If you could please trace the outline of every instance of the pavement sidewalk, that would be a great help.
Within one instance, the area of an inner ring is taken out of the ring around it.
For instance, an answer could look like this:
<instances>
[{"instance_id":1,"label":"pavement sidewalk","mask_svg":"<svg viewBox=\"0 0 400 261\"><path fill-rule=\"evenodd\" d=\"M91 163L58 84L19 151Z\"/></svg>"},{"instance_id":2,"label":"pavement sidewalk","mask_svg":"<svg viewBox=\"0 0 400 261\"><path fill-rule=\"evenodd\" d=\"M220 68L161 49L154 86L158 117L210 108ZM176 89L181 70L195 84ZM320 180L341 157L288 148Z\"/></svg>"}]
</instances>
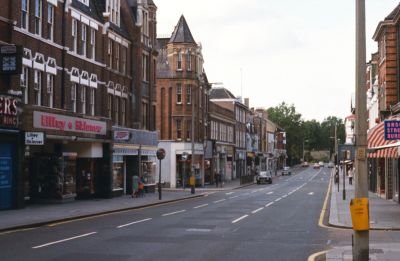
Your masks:
<instances>
[{"instance_id":1,"label":"pavement sidewalk","mask_svg":"<svg viewBox=\"0 0 400 261\"><path fill-rule=\"evenodd\" d=\"M329 225L336 227L352 229L352 224L349 205L352 198L354 198L354 180L352 185L349 184L348 177L345 177L345 201L343 198L343 172L340 172L339 192L337 184L332 183L329 219ZM370 230L400 230L400 205L393 201L384 199L375 194L370 192L369 195L370 217ZM383 260L392 261L399 260L400 252L400 243L382 242L370 242L370 260ZM348 261L352 260L352 246L345 246L343 247L335 247L327 252L325 253L326 260L333 261L340 261L338 260Z\"/></svg>"},{"instance_id":2,"label":"pavement sidewalk","mask_svg":"<svg viewBox=\"0 0 400 261\"><path fill-rule=\"evenodd\" d=\"M100 214L105 214L119 211L132 209L182 200L203 196L208 193L229 190L251 185L253 184L241 185L238 179L224 183L223 187L216 188L215 186L208 185L203 188L196 188L196 194L191 194L190 188L182 189L172 189L162 188L162 201L158 197L158 192L145 194L143 198L133 198L129 195L124 195L120 197L116 197L107 199L96 199L76 200L71 202L59 204L35 204L29 205L22 209L8 210L0 211L0 232L23 228L34 227L56 222L64 221L93 216Z\"/></svg>"}]
</instances>

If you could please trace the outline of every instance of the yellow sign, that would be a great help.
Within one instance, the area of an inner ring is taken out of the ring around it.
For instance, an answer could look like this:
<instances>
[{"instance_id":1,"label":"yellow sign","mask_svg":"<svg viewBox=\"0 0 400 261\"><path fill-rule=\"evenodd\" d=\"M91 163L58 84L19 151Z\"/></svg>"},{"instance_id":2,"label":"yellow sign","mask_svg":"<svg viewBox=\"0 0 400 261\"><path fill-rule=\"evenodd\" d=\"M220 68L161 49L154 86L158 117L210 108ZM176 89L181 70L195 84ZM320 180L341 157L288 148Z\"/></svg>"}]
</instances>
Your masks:
<instances>
[{"instance_id":1,"label":"yellow sign","mask_svg":"<svg viewBox=\"0 0 400 261\"><path fill-rule=\"evenodd\" d=\"M193 186L195 183L195 177L194 176L190 176L189 183L190 186Z\"/></svg>"},{"instance_id":2,"label":"yellow sign","mask_svg":"<svg viewBox=\"0 0 400 261\"><path fill-rule=\"evenodd\" d=\"M360 231L369 230L369 205L368 198L355 198L351 200L350 205L350 209L353 227L353 230Z\"/></svg>"},{"instance_id":3,"label":"yellow sign","mask_svg":"<svg viewBox=\"0 0 400 261\"><path fill-rule=\"evenodd\" d=\"M358 148L357 151L357 159L360 160L366 160L366 149L364 148Z\"/></svg>"}]
</instances>

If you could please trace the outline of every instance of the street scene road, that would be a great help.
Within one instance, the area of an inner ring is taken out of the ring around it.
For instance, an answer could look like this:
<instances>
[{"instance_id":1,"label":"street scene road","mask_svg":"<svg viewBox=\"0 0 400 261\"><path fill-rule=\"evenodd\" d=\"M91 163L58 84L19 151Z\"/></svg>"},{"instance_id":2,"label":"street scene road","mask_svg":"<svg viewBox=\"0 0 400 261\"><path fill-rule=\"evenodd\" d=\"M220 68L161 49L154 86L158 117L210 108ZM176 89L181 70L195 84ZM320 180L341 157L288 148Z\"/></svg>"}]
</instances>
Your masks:
<instances>
[{"instance_id":1,"label":"street scene road","mask_svg":"<svg viewBox=\"0 0 400 261\"><path fill-rule=\"evenodd\" d=\"M195 260L305 260L313 253L324 250L330 245L343 241L351 241L350 233L345 231L333 232L318 225L332 170L327 168L316 169L297 169L292 175L274 177L272 185L254 185L236 190L212 192L203 197L179 202L74 221L53 224L35 229L0 235L0 243L2 247L1 260L128 260Z\"/></svg>"}]
</instances>

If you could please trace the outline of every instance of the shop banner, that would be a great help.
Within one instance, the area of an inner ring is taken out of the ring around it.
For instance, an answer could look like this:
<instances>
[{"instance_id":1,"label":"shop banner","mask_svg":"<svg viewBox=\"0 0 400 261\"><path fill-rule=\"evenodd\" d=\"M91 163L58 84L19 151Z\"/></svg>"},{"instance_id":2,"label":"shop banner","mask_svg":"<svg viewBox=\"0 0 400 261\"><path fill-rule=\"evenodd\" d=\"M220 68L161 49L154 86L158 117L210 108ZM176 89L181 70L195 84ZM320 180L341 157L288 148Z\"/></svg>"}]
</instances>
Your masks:
<instances>
[{"instance_id":1,"label":"shop banner","mask_svg":"<svg viewBox=\"0 0 400 261\"><path fill-rule=\"evenodd\" d=\"M60 131L68 131L72 132L92 134L101 135L106 135L107 125L106 127L106 122L90 120L86 119L61 115L42 112L34 111L34 116L33 122L34 128L44 129L48 129Z\"/></svg>"},{"instance_id":2,"label":"shop banner","mask_svg":"<svg viewBox=\"0 0 400 261\"><path fill-rule=\"evenodd\" d=\"M388 120L384 122L384 134L385 140L400 140L400 121L394 120Z\"/></svg>"}]
</instances>

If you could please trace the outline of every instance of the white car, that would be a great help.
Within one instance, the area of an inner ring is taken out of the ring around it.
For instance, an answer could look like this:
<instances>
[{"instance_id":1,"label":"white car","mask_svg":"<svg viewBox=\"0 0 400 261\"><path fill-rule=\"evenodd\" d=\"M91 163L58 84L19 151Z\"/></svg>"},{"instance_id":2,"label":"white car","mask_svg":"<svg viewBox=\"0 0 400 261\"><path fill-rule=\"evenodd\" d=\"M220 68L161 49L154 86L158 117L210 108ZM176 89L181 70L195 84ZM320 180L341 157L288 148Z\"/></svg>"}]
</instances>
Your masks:
<instances>
[{"instance_id":1,"label":"white car","mask_svg":"<svg viewBox=\"0 0 400 261\"><path fill-rule=\"evenodd\" d=\"M261 171L259 175L256 176L256 178L257 184L266 183L272 184L272 174L271 170L266 170L268 171Z\"/></svg>"},{"instance_id":2,"label":"white car","mask_svg":"<svg viewBox=\"0 0 400 261\"><path fill-rule=\"evenodd\" d=\"M291 170L289 166L285 166L282 171L282 176L287 175L291 175Z\"/></svg>"}]
</instances>

